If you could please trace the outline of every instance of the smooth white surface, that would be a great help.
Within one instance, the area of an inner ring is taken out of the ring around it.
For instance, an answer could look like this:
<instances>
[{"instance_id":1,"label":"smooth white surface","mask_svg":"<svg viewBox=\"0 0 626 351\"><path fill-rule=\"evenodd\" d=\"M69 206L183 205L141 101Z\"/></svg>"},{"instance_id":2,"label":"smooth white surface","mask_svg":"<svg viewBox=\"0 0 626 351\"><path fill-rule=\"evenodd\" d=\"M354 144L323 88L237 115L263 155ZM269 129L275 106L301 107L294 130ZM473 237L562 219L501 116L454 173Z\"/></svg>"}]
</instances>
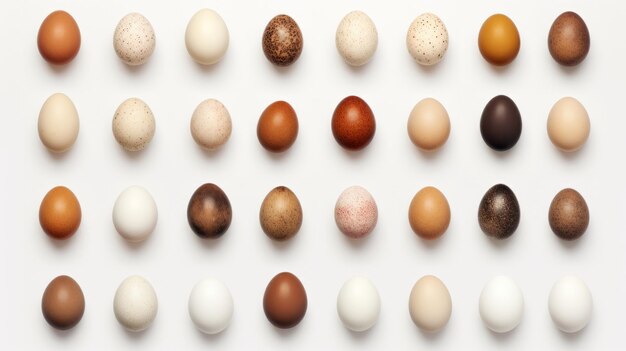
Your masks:
<instances>
[{"instance_id":1,"label":"smooth white surface","mask_svg":"<svg viewBox=\"0 0 626 351\"><path fill-rule=\"evenodd\" d=\"M507 276L496 276L489 281L482 290L479 300L479 313L486 327L496 333L507 333L515 329L520 323L522 319L524 310L524 301L523 294L520 288L513 279Z\"/></svg>"},{"instance_id":2,"label":"smooth white surface","mask_svg":"<svg viewBox=\"0 0 626 351\"><path fill-rule=\"evenodd\" d=\"M592 316L593 302L591 293L585 283L579 278L575 276L569 275L563 277L556 282L550 293L548 306L551 317L557 327L567 333L575 333L583 329L589 322Z\"/></svg>"},{"instance_id":3,"label":"smooth white surface","mask_svg":"<svg viewBox=\"0 0 626 351\"><path fill-rule=\"evenodd\" d=\"M158 218L158 212L156 204L148 191L144 188L140 186L131 186L123 191L118 197L113 207L112 216L113 223L117 231L122 237L131 242L140 242L146 240L154 230L156 226Z\"/></svg>"},{"instance_id":4,"label":"smooth white surface","mask_svg":"<svg viewBox=\"0 0 626 351\"><path fill-rule=\"evenodd\" d=\"M207 334L216 334L221 332L228 327L232 318L234 310L234 304L231 293L225 285L218 280L211 278L207 278L197 283L191 291L188 304L188 308L190 317L198 329Z\"/></svg>"},{"instance_id":5,"label":"smooth white surface","mask_svg":"<svg viewBox=\"0 0 626 351\"><path fill-rule=\"evenodd\" d=\"M626 43L623 26L626 3L621 0L472 0L382 1L378 0L314 1L273 0L139 1L0 1L0 39L4 46L0 71L2 190L0 199L3 241L0 245L0 340L7 350L205 350L209 349L318 350L624 350L623 313L626 308L626 228L624 221L626 188L624 94ZM526 306L523 324L507 335L493 335L481 322L476 303L484 283L497 274L508 274L523 288ZM140 184L151 191L161 214L154 236L139 247L130 245L116 234L110 215L117 194L130 184ZM567 336L554 327L546 307L552 284L569 272L582 278L594 293L594 319L581 333ZM206 337L195 328L187 312L188 293L198 280L209 275L226 283L237 306L230 328L216 337ZM159 316L145 333L132 335L121 329L112 312L112 299L120 281L133 273L148 277L159 297ZM42 146L37 133L37 115L45 98L60 90L71 96L81 116L81 130L74 148L63 155L52 155ZM263 290L272 276L284 270L295 272L306 288L310 306L302 323L288 331L278 331L266 321L262 307ZM376 282L384 306L376 327L358 337L344 328L336 314L336 295L344 280L361 274ZM204 182L215 182L227 193L234 209L230 231L217 241L202 241L191 232L186 219L186 206L193 191ZM424 274L434 274L447 284L455 310L446 328L431 337L420 332L411 321L406 304L413 283ZM185 49L184 34L188 19L202 7L214 8L223 16L232 37L225 59L210 68L195 64ZM72 13L81 28L83 43L77 58L66 68L50 68L35 47L38 27L45 16L60 6ZM377 133L369 147L359 154L345 153L332 137L330 122L336 103L352 93L364 98L377 116ZM588 110L594 128L586 145L577 153L565 156L554 148L546 133L546 119L551 106L564 95L578 98ZM40 298L48 282L58 274L69 274L82 286L87 302L84 318L74 330L62 333L50 329L41 315ZM144 152L129 155L118 146L111 133L111 119L119 103L132 95L146 98L158 119L156 137ZM259 207L268 190L282 183L297 193L305 212L301 232L288 243L276 244L266 238L258 222ZM508 241L494 242L481 233L475 216L484 191L500 181L514 189L522 210L520 227ZM80 199L84 217L77 235L61 244L47 239L37 220L38 205L48 189L60 183L70 187ZM372 236L355 244L340 233L334 222L333 208L339 192L356 183L368 188L378 203L379 222ZM334 35L340 19L354 8L366 12L377 25L380 45L371 63L355 71L346 65L335 48ZM582 66L566 70L554 62L547 49L547 34L554 19L565 10L576 10L589 26L593 45ZM521 110L524 126L520 141L509 153L496 153L483 143L479 130L480 115L486 103L497 94L509 94ZM414 103L431 95L447 108L453 128L446 146L434 154L423 154L413 146L406 133L406 121ZM149 62L135 69L118 60L110 41L119 18L134 10L146 15L157 32L159 43ZM408 206L415 191L432 184L446 194L453 215L447 234L435 242L424 242L413 234L407 219ZM488 66L477 49L477 33L484 19L498 11L514 19L523 39L519 57L504 70ZM416 15L428 11L438 14L447 25L451 42L444 60L432 68L419 67L405 49L406 30ZM301 129L294 147L278 157L263 150L256 137L256 123L265 106L279 98L290 102L298 114ZM209 154L197 146L189 132L189 119L198 102L213 96L228 106L233 120L233 136L221 151ZM553 195L566 186L583 192L592 214L587 234L574 243L565 243L552 234L546 217ZM265 59L261 47L262 30L270 19L281 12L294 16L304 35L304 54L289 69L276 69Z\"/></svg>"},{"instance_id":6,"label":"smooth white surface","mask_svg":"<svg viewBox=\"0 0 626 351\"><path fill-rule=\"evenodd\" d=\"M363 332L373 327L378 319L380 314L381 306L380 296L376 288L371 281L363 277L354 277L345 282L339 292L337 299L337 311L340 319L347 329L357 332Z\"/></svg>"}]
</instances>

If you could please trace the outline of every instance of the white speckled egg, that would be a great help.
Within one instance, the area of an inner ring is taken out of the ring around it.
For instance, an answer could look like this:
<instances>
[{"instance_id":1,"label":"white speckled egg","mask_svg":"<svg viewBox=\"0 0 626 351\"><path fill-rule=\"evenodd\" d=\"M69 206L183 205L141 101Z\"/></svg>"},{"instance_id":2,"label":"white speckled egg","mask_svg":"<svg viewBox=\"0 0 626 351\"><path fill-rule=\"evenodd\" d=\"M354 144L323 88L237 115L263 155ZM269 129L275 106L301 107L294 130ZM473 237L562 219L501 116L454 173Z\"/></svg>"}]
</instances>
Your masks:
<instances>
[{"instance_id":1,"label":"white speckled egg","mask_svg":"<svg viewBox=\"0 0 626 351\"><path fill-rule=\"evenodd\" d=\"M124 63L132 66L144 64L154 51L156 42L154 29L148 19L138 13L130 13L122 18L115 29L113 41L114 48L117 55Z\"/></svg>"},{"instance_id":2,"label":"white speckled egg","mask_svg":"<svg viewBox=\"0 0 626 351\"><path fill-rule=\"evenodd\" d=\"M336 43L337 49L347 64L354 66L360 66L365 64L370 61L377 48L378 40L378 34L374 23L368 15L360 11L354 11L347 14L342 20L338 26L336 33Z\"/></svg>"},{"instance_id":3,"label":"white speckled egg","mask_svg":"<svg viewBox=\"0 0 626 351\"><path fill-rule=\"evenodd\" d=\"M407 33L406 42L408 50L412 57L421 65L434 65L442 60L448 48L448 33L445 25L439 17L431 13L425 13L418 16L411 24Z\"/></svg>"},{"instance_id":4,"label":"white speckled egg","mask_svg":"<svg viewBox=\"0 0 626 351\"><path fill-rule=\"evenodd\" d=\"M211 150L219 148L228 141L232 131L232 123L230 115L225 106L219 101L215 99L207 99L198 105L192 115L190 126L192 136L196 143L204 148Z\"/></svg>"},{"instance_id":5,"label":"white speckled egg","mask_svg":"<svg viewBox=\"0 0 626 351\"><path fill-rule=\"evenodd\" d=\"M128 151L138 151L143 150L152 139L155 133L155 120L152 112L148 105L143 101L137 98L130 98L123 102L118 108L115 113L112 124L114 137L123 148Z\"/></svg>"},{"instance_id":6,"label":"white speckled egg","mask_svg":"<svg viewBox=\"0 0 626 351\"><path fill-rule=\"evenodd\" d=\"M118 233L125 239L131 242L139 242L148 238L155 228L157 223L158 215L156 203L148 191L142 187L138 186L131 186L122 192L118 197L114 205L112 217L114 225Z\"/></svg>"},{"instance_id":7,"label":"white speckled egg","mask_svg":"<svg viewBox=\"0 0 626 351\"><path fill-rule=\"evenodd\" d=\"M57 93L50 96L44 103L40 111L38 121L38 131L41 141L48 150L58 153L67 151L75 142L77 138L79 130L79 120L78 113L72 101L65 94Z\"/></svg>"},{"instance_id":8,"label":"white speckled egg","mask_svg":"<svg viewBox=\"0 0 626 351\"><path fill-rule=\"evenodd\" d=\"M185 42L187 50L193 59L200 64L205 65L209 65L214 64L221 60L228 48L229 44L229 31L222 17L216 11L209 9L202 9L192 16L187 26L185 34Z\"/></svg>"},{"instance_id":9,"label":"white speckled egg","mask_svg":"<svg viewBox=\"0 0 626 351\"><path fill-rule=\"evenodd\" d=\"M234 309L233 299L229 290L223 283L216 279L209 278L200 281L194 287L189 297L188 306L190 317L198 329L204 333L209 334L216 334L221 332L227 328L232 318Z\"/></svg>"},{"instance_id":10,"label":"white speckled egg","mask_svg":"<svg viewBox=\"0 0 626 351\"><path fill-rule=\"evenodd\" d=\"M377 223L378 213L376 202L370 193L362 187L358 186L352 186L343 191L336 202L335 211L335 220L338 227L346 236L357 239L364 237L372 232Z\"/></svg>"},{"instance_id":11,"label":"white speckled egg","mask_svg":"<svg viewBox=\"0 0 626 351\"><path fill-rule=\"evenodd\" d=\"M156 317L158 309L158 303L156 294L152 286L147 280L140 276L135 275L127 278L122 282L115 293L114 302L114 313L119 323L128 330L134 332L138 332L148 328Z\"/></svg>"}]
</instances>

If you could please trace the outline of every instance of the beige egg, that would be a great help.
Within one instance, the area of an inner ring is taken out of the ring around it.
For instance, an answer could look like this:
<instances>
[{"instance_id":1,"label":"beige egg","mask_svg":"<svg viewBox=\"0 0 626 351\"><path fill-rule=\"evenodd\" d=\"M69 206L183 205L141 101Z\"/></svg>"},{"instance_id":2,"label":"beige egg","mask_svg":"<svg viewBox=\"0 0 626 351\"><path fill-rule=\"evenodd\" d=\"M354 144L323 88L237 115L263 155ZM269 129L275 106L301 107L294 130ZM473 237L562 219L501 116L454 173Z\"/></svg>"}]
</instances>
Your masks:
<instances>
[{"instance_id":1,"label":"beige egg","mask_svg":"<svg viewBox=\"0 0 626 351\"><path fill-rule=\"evenodd\" d=\"M188 23L185 34L185 44L189 54L198 63L204 65L211 65L216 63L222 59L228 49L229 43L229 31L222 17L216 11L209 9L202 9L192 16Z\"/></svg>"},{"instance_id":2,"label":"beige egg","mask_svg":"<svg viewBox=\"0 0 626 351\"><path fill-rule=\"evenodd\" d=\"M153 53L155 49L156 39L154 30L150 22L142 15L138 13L130 13L122 18L115 29L113 40L114 49L118 57L125 63L132 66L144 64Z\"/></svg>"},{"instance_id":3,"label":"beige egg","mask_svg":"<svg viewBox=\"0 0 626 351\"><path fill-rule=\"evenodd\" d=\"M123 102L115 112L112 124L113 133L116 140L126 151L139 151L144 149L151 141L155 133L155 119L151 110L145 102L137 98L130 98Z\"/></svg>"},{"instance_id":4,"label":"beige egg","mask_svg":"<svg viewBox=\"0 0 626 351\"><path fill-rule=\"evenodd\" d=\"M443 105L437 100L431 98L427 98L420 101L415 105L410 114L408 119L407 128L410 139L416 146L425 151L433 151L440 148L447 140L449 136L451 128L450 120L447 112Z\"/></svg>"},{"instance_id":5,"label":"beige egg","mask_svg":"<svg viewBox=\"0 0 626 351\"><path fill-rule=\"evenodd\" d=\"M338 26L336 33L336 46L338 51L345 61L347 63L352 66L361 66L369 62L377 49L378 41L378 35L376 27L373 21L368 15L361 11L352 11L344 17Z\"/></svg>"},{"instance_id":6,"label":"beige egg","mask_svg":"<svg viewBox=\"0 0 626 351\"><path fill-rule=\"evenodd\" d=\"M590 120L587 112L583 105L577 100L571 97L564 97L555 103L548 116L547 129L549 137L553 144L562 151L567 152L571 152L576 151L582 147L589 137L590 131Z\"/></svg>"},{"instance_id":7,"label":"beige egg","mask_svg":"<svg viewBox=\"0 0 626 351\"><path fill-rule=\"evenodd\" d=\"M64 152L71 148L77 138L79 130L79 118L78 113L72 101L65 94L57 93L49 97L44 103L40 111L38 121L38 131L41 141L48 150L58 153Z\"/></svg>"},{"instance_id":8,"label":"beige egg","mask_svg":"<svg viewBox=\"0 0 626 351\"><path fill-rule=\"evenodd\" d=\"M229 112L221 102L215 99L207 99L200 103L196 108L192 116L190 126L192 136L196 143L202 147L211 150L219 148L227 142L232 132L232 122Z\"/></svg>"},{"instance_id":9,"label":"beige egg","mask_svg":"<svg viewBox=\"0 0 626 351\"><path fill-rule=\"evenodd\" d=\"M411 24L407 32L406 41L407 48L412 57L421 65L434 65L441 61L446 53L448 48L448 34L446 26L440 18L434 14L430 13L425 13L418 16Z\"/></svg>"},{"instance_id":10,"label":"beige egg","mask_svg":"<svg viewBox=\"0 0 626 351\"><path fill-rule=\"evenodd\" d=\"M414 323L423 331L433 333L442 329L448 322L450 318L452 310L452 301L448 290L444 283L436 277L431 275L427 275L418 280L412 288L409 299L409 312Z\"/></svg>"}]
</instances>

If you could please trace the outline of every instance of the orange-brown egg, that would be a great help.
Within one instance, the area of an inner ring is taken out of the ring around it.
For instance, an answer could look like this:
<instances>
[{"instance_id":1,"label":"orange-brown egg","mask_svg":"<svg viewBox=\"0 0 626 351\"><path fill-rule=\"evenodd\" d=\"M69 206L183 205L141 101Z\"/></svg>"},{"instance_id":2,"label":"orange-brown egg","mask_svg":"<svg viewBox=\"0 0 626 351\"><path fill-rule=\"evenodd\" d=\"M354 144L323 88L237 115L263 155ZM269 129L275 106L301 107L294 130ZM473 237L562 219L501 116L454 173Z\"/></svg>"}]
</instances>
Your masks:
<instances>
[{"instance_id":1,"label":"orange-brown egg","mask_svg":"<svg viewBox=\"0 0 626 351\"><path fill-rule=\"evenodd\" d=\"M73 235L77 230L81 221L81 209L78 200L72 191L65 187L61 186L57 186L48 192L43 199L40 206L39 215L40 224L46 234L55 239L67 239Z\"/></svg>"},{"instance_id":2,"label":"orange-brown egg","mask_svg":"<svg viewBox=\"0 0 626 351\"><path fill-rule=\"evenodd\" d=\"M66 64L73 60L78 53L81 43L81 37L79 28L75 20L68 12L58 10L53 12L46 17L41 25L38 33L37 42L39 51L43 58L50 63L59 65Z\"/></svg>"},{"instance_id":3,"label":"orange-brown egg","mask_svg":"<svg viewBox=\"0 0 626 351\"><path fill-rule=\"evenodd\" d=\"M431 240L436 239L443 235L447 229L449 225L451 217L450 207L446 198L438 189L429 186L422 189L415 195L411 202L409 209L409 222L414 232L423 239Z\"/></svg>"},{"instance_id":4,"label":"orange-brown egg","mask_svg":"<svg viewBox=\"0 0 626 351\"><path fill-rule=\"evenodd\" d=\"M489 17L483 24L480 30L478 41L480 51L483 57L490 63L497 66L503 66L512 62L516 57L520 49L520 35L513 21L508 17L502 14L496 14Z\"/></svg>"}]
</instances>

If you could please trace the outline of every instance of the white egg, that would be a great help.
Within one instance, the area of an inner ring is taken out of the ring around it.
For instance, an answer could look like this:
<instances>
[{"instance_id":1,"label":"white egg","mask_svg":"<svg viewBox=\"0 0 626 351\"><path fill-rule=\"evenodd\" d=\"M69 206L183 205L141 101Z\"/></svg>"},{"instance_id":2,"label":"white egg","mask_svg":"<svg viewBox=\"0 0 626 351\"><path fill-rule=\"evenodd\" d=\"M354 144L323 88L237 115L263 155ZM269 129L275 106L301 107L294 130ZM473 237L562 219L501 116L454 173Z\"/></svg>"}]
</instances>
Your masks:
<instances>
[{"instance_id":1,"label":"white egg","mask_svg":"<svg viewBox=\"0 0 626 351\"><path fill-rule=\"evenodd\" d=\"M200 64L207 65L215 64L222 59L228 49L229 43L229 32L227 27L221 16L216 12L210 9L202 9L192 16L187 26L185 34L185 42L187 50L193 59Z\"/></svg>"},{"instance_id":2,"label":"white egg","mask_svg":"<svg viewBox=\"0 0 626 351\"><path fill-rule=\"evenodd\" d=\"M381 306L379 293L376 288L367 278L361 277L354 277L344 283L337 297L337 311L340 319L347 329L357 332L366 331L374 326L378 319Z\"/></svg>"},{"instance_id":3,"label":"white egg","mask_svg":"<svg viewBox=\"0 0 626 351\"><path fill-rule=\"evenodd\" d=\"M154 30L150 22L142 15L138 13L130 13L122 18L115 29L113 41L114 48L117 55L124 63L132 66L144 64L153 53L156 45L156 39Z\"/></svg>"},{"instance_id":4,"label":"white egg","mask_svg":"<svg viewBox=\"0 0 626 351\"><path fill-rule=\"evenodd\" d=\"M487 328L497 333L505 333L511 331L519 325L524 311L524 298L521 290L512 278L504 276L497 276L486 284L481 293L479 301L479 309L480 315Z\"/></svg>"},{"instance_id":5,"label":"white egg","mask_svg":"<svg viewBox=\"0 0 626 351\"><path fill-rule=\"evenodd\" d=\"M232 318L234 307L232 296L228 288L221 282L215 279L209 278L201 281L196 284L191 292L188 303L188 308L189 314L193 322L200 331L209 334L216 334L221 332L227 328Z\"/></svg>"},{"instance_id":6,"label":"white egg","mask_svg":"<svg viewBox=\"0 0 626 351\"><path fill-rule=\"evenodd\" d=\"M548 304L551 317L556 326L562 331L566 333L575 333L583 329L589 322L592 314L593 306L591 293L585 283L580 278L569 275L561 278L554 285L550 293Z\"/></svg>"},{"instance_id":7,"label":"white egg","mask_svg":"<svg viewBox=\"0 0 626 351\"><path fill-rule=\"evenodd\" d=\"M377 49L378 41L378 35L376 27L374 23L368 15L360 11L354 11L349 13L343 18L338 26L336 33L336 48L347 64L354 66L361 66L369 62Z\"/></svg>"},{"instance_id":8,"label":"white egg","mask_svg":"<svg viewBox=\"0 0 626 351\"><path fill-rule=\"evenodd\" d=\"M139 151L144 149L151 141L155 133L155 118L149 106L143 101L137 98L130 98L125 101L119 106L114 115L112 126L114 136L118 143L127 151Z\"/></svg>"},{"instance_id":9,"label":"white egg","mask_svg":"<svg viewBox=\"0 0 626 351\"><path fill-rule=\"evenodd\" d=\"M156 204L149 192L141 186L131 186L122 192L118 197L114 205L112 217L114 225L117 231L122 237L131 242L139 242L147 239L156 227L158 215Z\"/></svg>"},{"instance_id":10,"label":"white egg","mask_svg":"<svg viewBox=\"0 0 626 351\"><path fill-rule=\"evenodd\" d=\"M226 108L220 101L213 99L207 99L199 104L194 111L191 120L190 127L192 136L196 143L204 148L211 150L216 149L220 147L227 142L230 137L232 130L232 122L229 112Z\"/></svg>"},{"instance_id":11,"label":"white egg","mask_svg":"<svg viewBox=\"0 0 626 351\"><path fill-rule=\"evenodd\" d=\"M44 103L40 111L38 121L38 131L41 141L48 150L59 153L64 152L71 148L75 142L77 138L79 130L79 120L78 113L72 101L65 94L57 93L50 96Z\"/></svg>"},{"instance_id":12,"label":"white egg","mask_svg":"<svg viewBox=\"0 0 626 351\"><path fill-rule=\"evenodd\" d=\"M136 332L142 331L149 327L156 317L158 306L157 296L152 286L147 280L142 277L134 275L127 278L121 283L116 292L114 299L114 312L117 319L120 324L129 331Z\"/></svg>"},{"instance_id":13,"label":"white egg","mask_svg":"<svg viewBox=\"0 0 626 351\"><path fill-rule=\"evenodd\" d=\"M445 25L439 17L431 13L424 13L416 18L411 24L408 30L406 38L406 44L409 52L414 59L421 65L434 65L442 60L448 48L448 33Z\"/></svg>"}]
</instances>

